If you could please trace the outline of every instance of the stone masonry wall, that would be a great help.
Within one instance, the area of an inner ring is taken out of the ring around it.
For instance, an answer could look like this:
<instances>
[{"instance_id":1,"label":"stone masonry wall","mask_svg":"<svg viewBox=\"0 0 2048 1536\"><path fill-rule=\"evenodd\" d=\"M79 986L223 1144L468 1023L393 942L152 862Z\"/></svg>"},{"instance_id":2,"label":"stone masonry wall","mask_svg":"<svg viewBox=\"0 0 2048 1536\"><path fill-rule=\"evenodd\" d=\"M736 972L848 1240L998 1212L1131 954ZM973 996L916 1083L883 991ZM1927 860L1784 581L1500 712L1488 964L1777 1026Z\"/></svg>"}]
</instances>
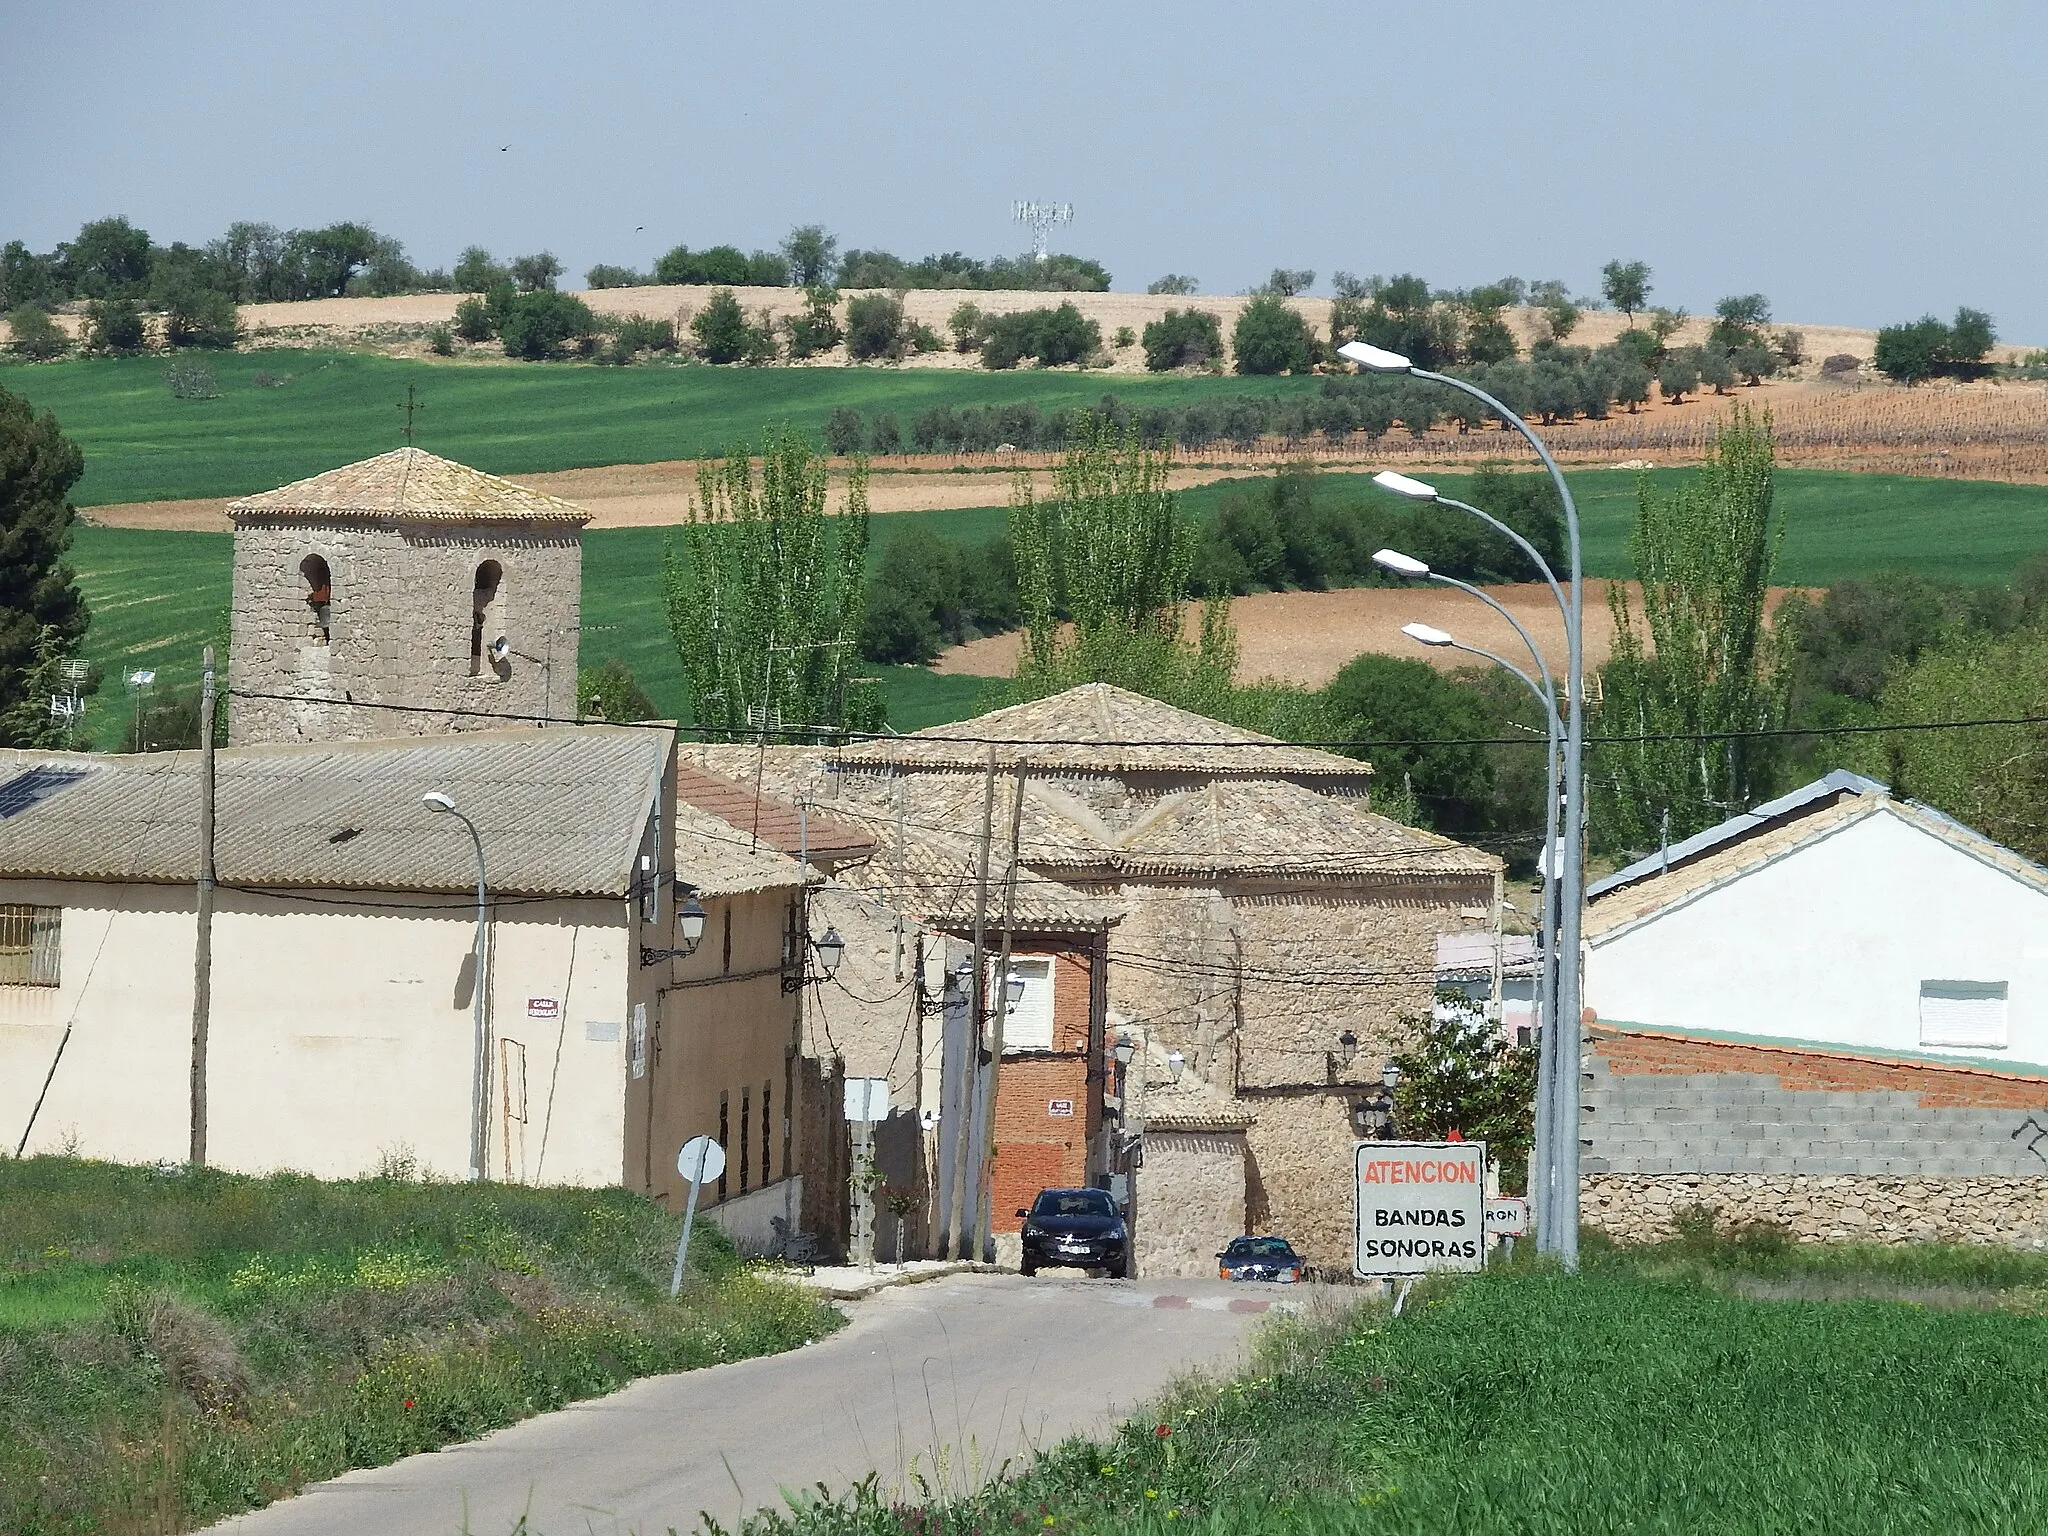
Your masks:
<instances>
[{"instance_id":1,"label":"stone masonry wall","mask_svg":"<svg viewBox=\"0 0 2048 1536\"><path fill-rule=\"evenodd\" d=\"M1775 1221L1805 1240L1952 1240L2033 1244L2048 1239L2048 1080L1947 1065L1857 1057L1810 1050L1629 1032L1599 1035L1589 1042L1583 1100L1583 1207L1586 1221L1633 1240L1669 1236L1673 1211L1696 1205L1716 1206L1722 1222Z\"/></svg>"},{"instance_id":2,"label":"stone masonry wall","mask_svg":"<svg viewBox=\"0 0 2048 1536\"><path fill-rule=\"evenodd\" d=\"M248 518L235 531L229 684L241 693L290 695L292 702L236 696L229 705L230 737L235 744L430 734L511 724L452 714L420 714L317 703L322 699L528 715L575 715L580 599L580 537L557 528L497 523L398 524L367 520ZM486 613L484 644L502 635L517 654L472 674L470 649L476 572L486 559L499 562L502 579ZM326 560L331 580L326 641L321 641L301 564L310 554Z\"/></svg>"},{"instance_id":3,"label":"stone masonry wall","mask_svg":"<svg viewBox=\"0 0 2048 1536\"><path fill-rule=\"evenodd\" d=\"M1133 1214L1138 1274L1143 1277L1208 1275L1215 1273L1215 1254L1245 1230L1247 1159L1246 1139L1241 1132L1155 1132L1146 1136L1144 1169L1137 1185L1137 1207Z\"/></svg>"},{"instance_id":4,"label":"stone masonry wall","mask_svg":"<svg viewBox=\"0 0 2048 1536\"><path fill-rule=\"evenodd\" d=\"M1287 1237L1308 1265L1349 1273L1355 1258L1356 1223L1355 1138L1349 1118L1348 1095L1326 1092L1258 1097L1250 1103L1257 1119L1247 1134L1248 1154L1246 1220L1250 1231Z\"/></svg>"}]
</instances>

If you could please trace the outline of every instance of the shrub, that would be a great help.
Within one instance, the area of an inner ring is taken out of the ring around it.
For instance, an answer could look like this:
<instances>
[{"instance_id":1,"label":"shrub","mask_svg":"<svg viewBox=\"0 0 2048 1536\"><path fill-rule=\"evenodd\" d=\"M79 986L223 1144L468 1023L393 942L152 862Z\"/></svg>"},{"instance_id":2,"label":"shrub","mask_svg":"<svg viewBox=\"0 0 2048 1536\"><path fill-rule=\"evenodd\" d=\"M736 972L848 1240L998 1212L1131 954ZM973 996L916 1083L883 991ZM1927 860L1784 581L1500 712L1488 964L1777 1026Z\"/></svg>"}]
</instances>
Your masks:
<instances>
[{"instance_id":1,"label":"shrub","mask_svg":"<svg viewBox=\"0 0 2048 1536\"><path fill-rule=\"evenodd\" d=\"M166 341L170 346L225 350L234 348L242 336L237 305L229 294L218 289L185 286L169 300L166 317Z\"/></svg>"},{"instance_id":2,"label":"shrub","mask_svg":"<svg viewBox=\"0 0 2048 1536\"><path fill-rule=\"evenodd\" d=\"M877 455L899 453L902 446L902 435L895 415L889 411L876 414L870 433L870 450Z\"/></svg>"},{"instance_id":3,"label":"shrub","mask_svg":"<svg viewBox=\"0 0 2048 1536\"><path fill-rule=\"evenodd\" d=\"M146 330L138 305L131 299L94 300L86 306L83 350L97 354L128 355L140 352L146 348Z\"/></svg>"},{"instance_id":4,"label":"shrub","mask_svg":"<svg viewBox=\"0 0 2048 1536\"><path fill-rule=\"evenodd\" d=\"M929 353L941 350L945 344L938 332L927 323L920 321L910 321L907 325L905 341L908 351L915 353Z\"/></svg>"},{"instance_id":5,"label":"shrub","mask_svg":"<svg viewBox=\"0 0 2048 1536\"><path fill-rule=\"evenodd\" d=\"M578 712L580 717L615 722L644 721L656 718L657 708L625 663L617 658L611 658L598 667L581 667L578 678Z\"/></svg>"},{"instance_id":6,"label":"shrub","mask_svg":"<svg viewBox=\"0 0 2048 1536\"><path fill-rule=\"evenodd\" d=\"M650 282L649 276L627 267L609 264L598 264L587 270L585 275L587 288L595 290L644 286Z\"/></svg>"},{"instance_id":7,"label":"shrub","mask_svg":"<svg viewBox=\"0 0 2048 1536\"><path fill-rule=\"evenodd\" d=\"M948 328L953 333L955 350L963 354L979 349L985 338L985 317L979 307L970 301L963 301L952 312L948 320Z\"/></svg>"},{"instance_id":8,"label":"shrub","mask_svg":"<svg viewBox=\"0 0 2048 1536\"><path fill-rule=\"evenodd\" d=\"M169 364L164 371L164 380L167 390L177 399L217 399L222 394L212 370L198 363L182 362Z\"/></svg>"},{"instance_id":9,"label":"shrub","mask_svg":"<svg viewBox=\"0 0 2048 1536\"><path fill-rule=\"evenodd\" d=\"M756 321L746 326L741 360L749 366L761 366L775 362L780 355L773 316L764 308L757 313Z\"/></svg>"},{"instance_id":10,"label":"shrub","mask_svg":"<svg viewBox=\"0 0 2048 1536\"><path fill-rule=\"evenodd\" d=\"M1169 273L1148 285L1146 291L1150 295L1191 296L1199 291L1198 280L1191 276Z\"/></svg>"},{"instance_id":11,"label":"shrub","mask_svg":"<svg viewBox=\"0 0 2048 1536\"><path fill-rule=\"evenodd\" d=\"M1260 295L1245 306L1234 328L1232 340L1237 372L1246 375L1269 375L1307 371L1314 354L1314 338L1304 318L1275 295Z\"/></svg>"},{"instance_id":12,"label":"shrub","mask_svg":"<svg viewBox=\"0 0 2048 1536\"><path fill-rule=\"evenodd\" d=\"M1861 360L1853 355L1845 353L1830 354L1821 364L1821 372L1825 375L1835 376L1858 372L1862 365Z\"/></svg>"},{"instance_id":13,"label":"shrub","mask_svg":"<svg viewBox=\"0 0 2048 1536\"><path fill-rule=\"evenodd\" d=\"M1118 350L1124 350L1134 345L1137 339L1136 334L1132 327L1126 325L1118 328L1112 339L1112 346Z\"/></svg>"},{"instance_id":14,"label":"shrub","mask_svg":"<svg viewBox=\"0 0 2048 1536\"><path fill-rule=\"evenodd\" d=\"M440 356L450 356L453 352L454 334L448 325L442 324L429 327L426 333L426 339L430 352Z\"/></svg>"},{"instance_id":15,"label":"shrub","mask_svg":"<svg viewBox=\"0 0 2048 1536\"><path fill-rule=\"evenodd\" d=\"M628 356L643 351L673 352L678 344L674 324L671 320L632 315L607 315L599 317L599 325Z\"/></svg>"},{"instance_id":16,"label":"shrub","mask_svg":"<svg viewBox=\"0 0 2048 1536\"><path fill-rule=\"evenodd\" d=\"M805 358L833 349L844 337L836 316L839 295L836 288L814 284L805 290L806 308L803 313L785 319L784 326L787 335L789 355L793 359Z\"/></svg>"},{"instance_id":17,"label":"shrub","mask_svg":"<svg viewBox=\"0 0 2048 1536\"><path fill-rule=\"evenodd\" d=\"M483 297L471 296L461 301L456 308L453 325L456 335L466 342L479 343L493 339L498 333L498 317L490 301Z\"/></svg>"},{"instance_id":18,"label":"shrub","mask_svg":"<svg viewBox=\"0 0 2048 1536\"><path fill-rule=\"evenodd\" d=\"M1991 371L1985 359L1996 338L1990 317L1982 311L1959 307L1953 325L1946 325L1930 315L1910 324L1883 328L1878 333L1873 362L1878 369L1894 381L1912 385L1932 377L1977 378Z\"/></svg>"},{"instance_id":19,"label":"shrub","mask_svg":"<svg viewBox=\"0 0 2048 1536\"><path fill-rule=\"evenodd\" d=\"M6 317L10 333L9 350L33 361L47 361L61 356L71 348L71 339L62 327L58 326L46 311L34 304L23 304L8 312Z\"/></svg>"},{"instance_id":20,"label":"shrub","mask_svg":"<svg viewBox=\"0 0 2048 1536\"><path fill-rule=\"evenodd\" d=\"M704 307L691 321L690 329L704 358L714 364L729 364L740 360L746 353L751 339L750 328L741 306L728 288L718 288L711 294Z\"/></svg>"},{"instance_id":21,"label":"shrub","mask_svg":"<svg viewBox=\"0 0 2048 1536\"><path fill-rule=\"evenodd\" d=\"M1014 312L988 320L981 353L983 365L994 370L1013 367L1024 357L1034 357L1042 367L1082 362L1101 348L1100 324L1086 317L1070 302L1056 307Z\"/></svg>"},{"instance_id":22,"label":"shrub","mask_svg":"<svg viewBox=\"0 0 2048 1536\"><path fill-rule=\"evenodd\" d=\"M480 246L471 246L461 251L450 278L458 292L483 293L494 287L511 281L511 275L508 269L494 262L487 250Z\"/></svg>"},{"instance_id":23,"label":"shrub","mask_svg":"<svg viewBox=\"0 0 2048 1536\"><path fill-rule=\"evenodd\" d=\"M854 298L848 305L846 331L848 356L857 361L881 360L898 361L904 356L909 343L901 301L889 295L875 294Z\"/></svg>"},{"instance_id":24,"label":"shrub","mask_svg":"<svg viewBox=\"0 0 2048 1536\"><path fill-rule=\"evenodd\" d=\"M736 286L788 286L789 266L779 254L755 251L751 256L728 244L693 252L687 246L679 245L657 260L654 277L661 284Z\"/></svg>"},{"instance_id":25,"label":"shrub","mask_svg":"<svg viewBox=\"0 0 2048 1536\"><path fill-rule=\"evenodd\" d=\"M829 453L842 456L852 454L859 450L863 436L862 419L858 411L845 407L835 409L827 419L824 429L824 438Z\"/></svg>"},{"instance_id":26,"label":"shrub","mask_svg":"<svg viewBox=\"0 0 2048 1536\"><path fill-rule=\"evenodd\" d=\"M595 316L581 299L548 288L519 295L512 300L498 330L507 356L536 361L556 354L567 342L595 336L599 326Z\"/></svg>"},{"instance_id":27,"label":"shrub","mask_svg":"<svg viewBox=\"0 0 2048 1536\"><path fill-rule=\"evenodd\" d=\"M1184 311L1169 309L1162 317L1145 325L1142 339L1147 369L1153 371L1205 366L1222 357L1223 347L1219 317L1212 312L1190 309Z\"/></svg>"}]
</instances>

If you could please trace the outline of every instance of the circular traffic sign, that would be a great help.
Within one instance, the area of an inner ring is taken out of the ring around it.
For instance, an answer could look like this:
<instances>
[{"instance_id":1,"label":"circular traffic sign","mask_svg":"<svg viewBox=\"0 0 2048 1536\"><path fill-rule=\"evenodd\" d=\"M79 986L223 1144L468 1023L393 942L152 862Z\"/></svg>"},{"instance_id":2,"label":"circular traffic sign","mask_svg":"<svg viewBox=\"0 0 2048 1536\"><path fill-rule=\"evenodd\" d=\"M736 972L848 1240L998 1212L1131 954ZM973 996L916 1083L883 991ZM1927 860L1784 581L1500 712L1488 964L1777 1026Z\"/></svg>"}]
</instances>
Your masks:
<instances>
[{"instance_id":1,"label":"circular traffic sign","mask_svg":"<svg viewBox=\"0 0 2048 1536\"><path fill-rule=\"evenodd\" d=\"M717 1179L726 1167L726 1153L718 1143L707 1136L700 1135L692 1138L680 1149L677 1160L677 1171L683 1177L697 1184Z\"/></svg>"}]
</instances>

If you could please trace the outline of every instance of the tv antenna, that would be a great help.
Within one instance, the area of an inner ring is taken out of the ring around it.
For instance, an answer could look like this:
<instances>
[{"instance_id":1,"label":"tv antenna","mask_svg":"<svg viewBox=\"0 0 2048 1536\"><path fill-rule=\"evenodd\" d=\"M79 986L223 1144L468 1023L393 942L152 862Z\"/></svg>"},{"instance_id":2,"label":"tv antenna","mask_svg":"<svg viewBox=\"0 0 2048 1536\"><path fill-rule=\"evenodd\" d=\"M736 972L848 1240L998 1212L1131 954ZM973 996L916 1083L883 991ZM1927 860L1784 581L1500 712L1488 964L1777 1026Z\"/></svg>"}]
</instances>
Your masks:
<instances>
[{"instance_id":1,"label":"tv antenna","mask_svg":"<svg viewBox=\"0 0 2048 1536\"><path fill-rule=\"evenodd\" d=\"M1053 226L1071 223L1074 216L1073 204L1030 201L1013 201L1012 221L1026 223L1031 228L1033 237L1033 256L1041 263L1048 258L1048 233Z\"/></svg>"},{"instance_id":2,"label":"tv antenna","mask_svg":"<svg viewBox=\"0 0 2048 1536\"><path fill-rule=\"evenodd\" d=\"M51 694L49 704L50 719L68 738L74 722L82 713L82 690L90 672L89 663L72 657L62 662L59 668L60 691Z\"/></svg>"},{"instance_id":3,"label":"tv antenna","mask_svg":"<svg viewBox=\"0 0 2048 1536\"><path fill-rule=\"evenodd\" d=\"M406 393L406 399L398 404L397 408L405 412L405 426L400 430L408 445L412 446L416 429L414 423L416 414L425 410L425 404L416 400L414 384L408 383Z\"/></svg>"}]
</instances>

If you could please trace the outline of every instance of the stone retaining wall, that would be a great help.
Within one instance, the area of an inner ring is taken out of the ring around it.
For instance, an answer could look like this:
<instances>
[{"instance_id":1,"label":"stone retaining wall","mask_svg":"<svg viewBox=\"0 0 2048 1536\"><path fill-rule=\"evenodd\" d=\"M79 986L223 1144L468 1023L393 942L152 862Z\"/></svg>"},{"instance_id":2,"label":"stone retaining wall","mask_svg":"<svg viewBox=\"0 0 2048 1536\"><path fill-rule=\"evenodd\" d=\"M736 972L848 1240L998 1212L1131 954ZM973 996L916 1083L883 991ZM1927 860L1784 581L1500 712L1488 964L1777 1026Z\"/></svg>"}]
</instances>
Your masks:
<instances>
[{"instance_id":1,"label":"stone retaining wall","mask_svg":"<svg viewBox=\"0 0 2048 1536\"><path fill-rule=\"evenodd\" d=\"M2048 1248L2048 1177L1891 1177L1844 1175L1681 1174L1651 1175L1590 1174L1582 1181L1582 1220L1626 1242L1652 1242L1674 1237L1673 1214L1691 1207L1714 1207L1721 1227L1743 1222L1768 1222L1784 1227L1800 1241L1892 1243L1942 1241Z\"/></svg>"}]
</instances>

